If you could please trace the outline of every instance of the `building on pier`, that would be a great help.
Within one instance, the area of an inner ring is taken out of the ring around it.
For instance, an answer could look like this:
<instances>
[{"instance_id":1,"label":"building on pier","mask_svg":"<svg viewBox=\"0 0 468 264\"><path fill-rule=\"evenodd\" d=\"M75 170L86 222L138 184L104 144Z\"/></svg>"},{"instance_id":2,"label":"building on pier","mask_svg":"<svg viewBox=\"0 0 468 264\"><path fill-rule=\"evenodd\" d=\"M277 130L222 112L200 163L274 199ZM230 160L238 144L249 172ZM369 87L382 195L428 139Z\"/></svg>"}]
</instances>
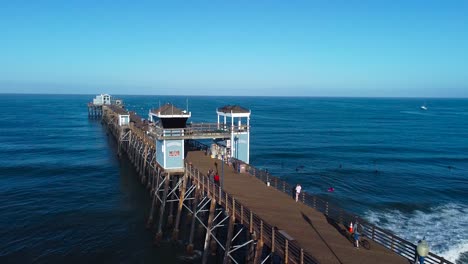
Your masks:
<instances>
[{"instance_id":1,"label":"building on pier","mask_svg":"<svg viewBox=\"0 0 468 264\"><path fill-rule=\"evenodd\" d=\"M93 104L96 105L111 105L111 96L108 94L99 94L101 95L97 95L93 100Z\"/></svg>"},{"instance_id":2,"label":"building on pier","mask_svg":"<svg viewBox=\"0 0 468 264\"><path fill-rule=\"evenodd\" d=\"M225 129L229 127L230 135L228 139L215 140L215 145L211 145L218 153L228 158L231 157L249 163L250 135L250 117L251 111L238 105L227 105L217 109L217 127ZM220 117L224 118L220 121ZM212 149L212 153L216 151Z\"/></svg>"},{"instance_id":3,"label":"building on pier","mask_svg":"<svg viewBox=\"0 0 468 264\"><path fill-rule=\"evenodd\" d=\"M99 95L98 95L93 99L92 104L96 106L108 105L112 105L123 106L123 101L120 99L114 99L111 95L107 94L101 94Z\"/></svg>"},{"instance_id":4,"label":"building on pier","mask_svg":"<svg viewBox=\"0 0 468 264\"><path fill-rule=\"evenodd\" d=\"M149 120L152 124L149 130L149 134L155 138L156 144L156 159L160 166L166 169L182 169L185 152L185 140L201 140L205 139L214 140L209 151L212 157L218 159L229 160L231 157L242 161L249 164L250 118L251 111L236 105L228 105L217 109L217 123L186 123L191 116L191 112L180 109L171 104L167 104L157 109L149 110Z\"/></svg>"},{"instance_id":5,"label":"building on pier","mask_svg":"<svg viewBox=\"0 0 468 264\"><path fill-rule=\"evenodd\" d=\"M191 113L180 109L171 104L167 104L155 110L150 110L149 115L149 120L154 124L157 137L156 140L156 160L160 166L167 170L176 170L184 168L184 144L185 146L184 138L186 131L186 126L187 120L191 115Z\"/></svg>"},{"instance_id":6,"label":"building on pier","mask_svg":"<svg viewBox=\"0 0 468 264\"><path fill-rule=\"evenodd\" d=\"M116 117L117 119L116 121L119 126L128 126L130 122L130 113L124 109L116 105L107 106L112 109L117 115Z\"/></svg>"}]
</instances>

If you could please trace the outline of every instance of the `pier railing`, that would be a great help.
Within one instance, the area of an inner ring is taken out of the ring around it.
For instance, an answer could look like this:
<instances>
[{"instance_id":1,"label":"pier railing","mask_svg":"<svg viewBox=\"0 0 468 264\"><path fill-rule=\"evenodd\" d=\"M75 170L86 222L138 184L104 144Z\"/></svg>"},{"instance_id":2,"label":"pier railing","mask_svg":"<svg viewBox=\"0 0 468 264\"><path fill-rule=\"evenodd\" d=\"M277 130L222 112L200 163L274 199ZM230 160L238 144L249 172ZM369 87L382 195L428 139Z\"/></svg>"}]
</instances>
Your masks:
<instances>
[{"instance_id":1,"label":"pier railing","mask_svg":"<svg viewBox=\"0 0 468 264\"><path fill-rule=\"evenodd\" d=\"M322 199L306 192L301 192L300 201L322 213L335 222L341 224L345 227L348 223L357 221L363 229L362 233L369 239L412 261L416 260L416 246L415 244L397 236L386 230L382 229L360 217ZM232 158L232 163L235 164L236 168L240 168L241 165L245 167L247 173L261 180L267 185L292 196L294 186L279 178L272 175L265 171L256 168L239 160ZM425 263L434 264L453 264L453 263L431 252L428 255L425 259ZM191 140L189 143L191 147L206 151L209 147L197 141Z\"/></svg>"},{"instance_id":2,"label":"pier railing","mask_svg":"<svg viewBox=\"0 0 468 264\"><path fill-rule=\"evenodd\" d=\"M205 174L201 172L196 168L185 163L185 167L190 177L197 186L211 198L216 200L216 202L224 208L228 212L251 233L255 233L257 237L257 243L266 244L270 246L271 253L277 254L283 258L283 263L294 263L301 264L305 263L318 264L319 262L312 256L309 253L305 252L295 240L290 240L286 237L275 227L268 224L251 210L245 206L223 190L220 186L216 184Z\"/></svg>"},{"instance_id":3,"label":"pier railing","mask_svg":"<svg viewBox=\"0 0 468 264\"><path fill-rule=\"evenodd\" d=\"M183 128L163 128L159 126L153 126L149 128L150 132L154 134L158 139L195 139L230 138L232 132L243 132L248 130L248 127L244 125L242 126L233 126L233 127L222 124L214 123L192 123Z\"/></svg>"}]
</instances>

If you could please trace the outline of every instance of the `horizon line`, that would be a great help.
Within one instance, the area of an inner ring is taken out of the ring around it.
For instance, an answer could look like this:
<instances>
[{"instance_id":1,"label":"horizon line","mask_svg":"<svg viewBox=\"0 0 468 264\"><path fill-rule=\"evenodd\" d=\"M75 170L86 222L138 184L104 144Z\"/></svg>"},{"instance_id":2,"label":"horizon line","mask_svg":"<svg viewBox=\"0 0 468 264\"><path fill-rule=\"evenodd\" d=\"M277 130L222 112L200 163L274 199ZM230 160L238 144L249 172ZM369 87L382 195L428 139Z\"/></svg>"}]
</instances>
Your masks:
<instances>
[{"instance_id":1,"label":"horizon line","mask_svg":"<svg viewBox=\"0 0 468 264\"><path fill-rule=\"evenodd\" d=\"M390 99L468 99L468 97L434 96L352 96L342 95L338 96L322 95L262 95L205 95L201 94L197 95L187 95L165 94L114 94L117 96L162 96L185 97L268 97L266 98L275 97L300 98L359 98ZM87 93L24 93L8 93L0 92L0 94L7 95L72 95L90 95L92 96L102 94L100 93L93 93L95 94Z\"/></svg>"}]
</instances>

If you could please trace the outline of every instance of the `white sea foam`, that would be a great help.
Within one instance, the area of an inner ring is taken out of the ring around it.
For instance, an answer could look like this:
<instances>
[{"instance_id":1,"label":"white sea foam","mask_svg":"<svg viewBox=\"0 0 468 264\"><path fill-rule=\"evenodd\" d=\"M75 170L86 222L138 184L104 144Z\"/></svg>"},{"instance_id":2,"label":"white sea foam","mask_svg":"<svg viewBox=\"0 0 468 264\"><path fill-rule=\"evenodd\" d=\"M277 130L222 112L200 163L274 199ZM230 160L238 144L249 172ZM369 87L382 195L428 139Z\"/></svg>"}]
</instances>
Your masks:
<instances>
[{"instance_id":1,"label":"white sea foam","mask_svg":"<svg viewBox=\"0 0 468 264\"><path fill-rule=\"evenodd\" d=\"M392 209L380 211L375 210L366 212L363 217L382 228L390 230L399 236L409 241L416 243L425 236L431 251L453 262L457 260L461 254L468 251L468 205L451 203L446 205L430 208L429 212L418 211L414 211L410 213L405 213L396 209Z\"/></svg>"},{"instance_id":2,"label":"white sea foam","mask_svg":"<svg viewBox=\"0 0 468 264\"><path fill-rule=\"evenodd\" d=\"M458 244L449 248L450 249L439 254L450 261L454 261L457 260L457 263L468 263L468 258L467 260L465 255L465 257L462 261L460 258L460 254L465 253L463 252L468 253L468 240L465 240Z\"/></svg>"}]
</instances>

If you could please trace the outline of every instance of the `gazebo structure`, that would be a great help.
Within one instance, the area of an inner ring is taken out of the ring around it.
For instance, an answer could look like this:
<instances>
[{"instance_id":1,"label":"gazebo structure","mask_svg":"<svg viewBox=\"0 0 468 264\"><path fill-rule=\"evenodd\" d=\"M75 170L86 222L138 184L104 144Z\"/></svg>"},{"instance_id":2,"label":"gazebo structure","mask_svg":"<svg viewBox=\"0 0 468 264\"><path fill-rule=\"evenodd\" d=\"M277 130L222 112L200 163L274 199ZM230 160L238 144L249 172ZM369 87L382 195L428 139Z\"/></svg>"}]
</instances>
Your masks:
<instances>
[{"instance_id":1,"label":"gazebo structure","mask_svg":"<svg viewBox=\"0 0 468 264\"><path fill-rule=\"evenodd\" d=\"M230 137L227 139L219 140L215 141L218 147L217 149L223 156L228 158L231 157L249 163L250 135L250 117L251 111L238 105L227 105L217 109L217 122L218 128L230 130ZM224 118L220 121L220 117Z\"/></svg>"}]
</instances>

